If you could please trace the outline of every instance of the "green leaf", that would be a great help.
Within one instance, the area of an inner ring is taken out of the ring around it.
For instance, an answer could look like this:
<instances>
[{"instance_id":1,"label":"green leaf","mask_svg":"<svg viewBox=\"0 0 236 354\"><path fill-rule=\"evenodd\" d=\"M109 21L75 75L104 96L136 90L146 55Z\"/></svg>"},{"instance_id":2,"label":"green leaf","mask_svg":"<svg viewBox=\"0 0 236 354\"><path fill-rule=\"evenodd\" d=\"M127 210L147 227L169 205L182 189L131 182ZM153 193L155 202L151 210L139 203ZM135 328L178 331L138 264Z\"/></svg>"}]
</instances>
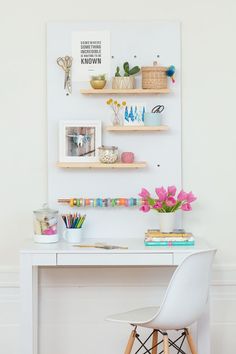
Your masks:
<instances>
[{"instance_id":1,"label":"green leaf","mask_svg":"<svg viewBox=\"0 0 236 354\"><path fill-rule=\"evenodd\" d=\"M156 202L155 199L151 198L152 197L148 197L147 200L150 206L154 206Z\"/></svg>"},{"instance_id":2,"label":"green leaf","mask_svg":"<svg viewBox=\"0 0 236 354\"><path fill-rule=\"evenodd\" d=\"M172 212L173 212L177 211L180 207L181 205L181 201L177 201L176 205L173 207L172 208Z\"/></svg>"},{"instance_id":3,"label":"green leaf","mask_svg":"<svg viewBox=\"0 0 236 354\"><path fill-rule=\"evenodd\" d=\"M141 69L137 66L136 66L132 68L129 72L130 75L134 75L138 73L140 70Z\"/></svg>"},{"instance_id":4,"label":"green leaf","mask_svg":"<svg viewBox=\"0 0 236 354\"><path fill-rule=\"evenodd\" d=\"M123 65L124 71L129 74L129 63L127 62L126 61Z\"/></svg>"}]
</instances>

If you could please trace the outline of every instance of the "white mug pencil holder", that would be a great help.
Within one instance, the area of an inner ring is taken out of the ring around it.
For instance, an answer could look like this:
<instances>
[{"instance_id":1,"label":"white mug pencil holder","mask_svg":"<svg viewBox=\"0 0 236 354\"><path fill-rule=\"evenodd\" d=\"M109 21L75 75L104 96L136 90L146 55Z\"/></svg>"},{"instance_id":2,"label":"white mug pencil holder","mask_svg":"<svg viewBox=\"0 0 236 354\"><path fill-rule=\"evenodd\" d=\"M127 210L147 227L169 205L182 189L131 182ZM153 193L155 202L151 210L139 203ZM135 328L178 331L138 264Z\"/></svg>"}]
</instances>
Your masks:
<instances>
[{"instance_id":1,"label":"white mug pencil holder","mask_svg":"<svg viewBox=\"0 0 236 354\"><path fill-rule=\"evenodd\" d=\"M61 216L66 228L64 232L63 233L63 237L68 243L79 244L81 243L82 239L83 231L82 227L86 217L86 215L83 215L83 216L78 213L69 213L71 214L66 214Z\"/></svg>"},{"instance_id":2,"label":"white mug pencil holder","mask_svg":"<svg viewBox=\"0 0 236 354\"><path fill-rule=\"evenodd\" d=\"M37 210L33 212L34 214L34 241L38 243L54 243L58 241L59 240L58 233L58 211L56 210L49 209L46 204L45 204L42 209Z\"/></svg>"},{"instance_id":3,"label":"white mug pencil holder","mask_svg":"<svg viewBox=\"0 0 236 354\"><path fill-rule=\"evenodd\" d=\"M69 243L76 244L80 244L82 240L83 236L83 230L82 228L74 229L73 228L69 229L67 228L63 233L63 238Z\"/></svg>"}]
</instances>

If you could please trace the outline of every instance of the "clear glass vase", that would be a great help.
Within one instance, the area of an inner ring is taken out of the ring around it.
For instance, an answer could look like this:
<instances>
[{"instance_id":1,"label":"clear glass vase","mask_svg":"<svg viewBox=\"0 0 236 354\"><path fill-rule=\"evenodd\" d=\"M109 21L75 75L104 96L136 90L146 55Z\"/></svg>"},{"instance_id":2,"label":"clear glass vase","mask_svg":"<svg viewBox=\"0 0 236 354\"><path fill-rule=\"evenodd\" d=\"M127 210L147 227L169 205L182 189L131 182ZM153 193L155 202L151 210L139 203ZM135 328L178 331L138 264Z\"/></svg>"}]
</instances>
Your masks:
<instances>
[{"instance_id":1,"label":"clear glass vase","mask_svg":"<svg viewBox=\"0 0 236 354\"><path fill-rule=\"evenodd\" d=\"M122 126L123 124L123 117L120 112L114 113L116 112L113 112L111 118L111 122L113 126Z\"/></svg>"}]
</instances>

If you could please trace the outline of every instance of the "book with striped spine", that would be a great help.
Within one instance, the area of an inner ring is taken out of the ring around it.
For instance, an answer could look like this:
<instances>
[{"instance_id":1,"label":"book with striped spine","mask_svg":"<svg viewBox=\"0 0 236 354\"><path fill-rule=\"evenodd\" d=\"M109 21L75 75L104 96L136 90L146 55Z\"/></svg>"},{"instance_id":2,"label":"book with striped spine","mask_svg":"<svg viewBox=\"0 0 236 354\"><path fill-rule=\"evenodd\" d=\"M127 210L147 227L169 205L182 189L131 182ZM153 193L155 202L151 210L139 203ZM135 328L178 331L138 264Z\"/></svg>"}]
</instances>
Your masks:
<instances>
[{"instance_id":1,"label":"book with striped spine","mask_svg":"<svg viewBox=\"0 0 236 354\"><path fill-rule=\"evenodd\" d=\"M168 233L164 233L160 232L160 230L153 229L149 229L145 234L144 244L147 246L194 246L195 244L195 240L191 232L185 232L185 230L181 229L174 230L173 232Z\"/></svg>"},{"instance_id":2,"label":"book with striped spine","mask_svg":"<svg viewBox=\"0 0 236 354\"><path fill-rule=\"evenodd\" d=\"M195 245L195 241L194 239L190 241L144 241L145 246L165 246L169 247L176 246L193 246Z\"/></svg>"},{"instance_id":3,"label":"book with striped spine","mask_svg":"<svg viewBox=\"0 0 236 354\"><path fill-rule=\"evenodd\" d=\"M145 235L145 241L148 242L159 242L164 241L171 242L178 242L189 241L193 241L194 239L194 237L193 236L189 237L156 237L148 236L146 233Z\"/></svg>"},{"instance_id":4,"label":"book with striped spine","mask_svg":"<svg viewBox=\"0 0 236 354\"><path fill-rule=\"evenodd\" d=\"M189 238L193 236L192 233L188 232L184 232L186 231L183 229L177 229L172 232L166 233L162 233L160 230L156 229L150 229L146 231L145 235L149 236L150 237L166 238L167 237L180 238L182 237Z\"/></svg>"}]
</instances>

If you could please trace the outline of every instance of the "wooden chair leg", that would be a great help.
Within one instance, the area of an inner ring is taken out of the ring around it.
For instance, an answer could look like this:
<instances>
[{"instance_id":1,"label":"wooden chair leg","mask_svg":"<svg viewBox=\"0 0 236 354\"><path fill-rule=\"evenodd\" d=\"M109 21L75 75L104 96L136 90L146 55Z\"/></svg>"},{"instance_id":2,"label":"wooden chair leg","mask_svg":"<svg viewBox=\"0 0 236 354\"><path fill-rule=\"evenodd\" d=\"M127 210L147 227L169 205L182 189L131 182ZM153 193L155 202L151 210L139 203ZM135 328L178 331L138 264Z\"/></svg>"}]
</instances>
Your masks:
<instances>
[{"instance_id":1,"label":"wooden chair leg","mask_svg":"<svg viewBox=\"0 0 236 354\"><path fill-rule=\"evenodd\" d=\"M167 333L163 333L163 348L164 354L169 354L169 346L168 335Z\"/></svg>"},{"instance_id":2,"label":"wooden chair leg","mask_svg":"<svg viewBox=\"0 0 236 354\"><path fill-rule=\"evenodd\" d=\"M193 354L197 354L197 351L192 337L191 334L190 334L188 329L185 329L185 331L187 339L190 349L191 353Z\"/></svg>"},{"instance_id":3,"label":"wooden chair leg","mask_svg":"<svg viewBox=\"0 0 236 354\"><path fill-rule=\"evenodd\" d=\"M158 346L157 348L158 338L158 332L159 331L155 330L152 337L152 347L154 347L152 350L152 354L157 354L157 352ZM156 347L153 346L155 346L156 344Z\"/></svg>"},{"instance_id":4,"label":"wooden chair leg","mask_svg":"<svg viewBox=\"0 0 236 354\"><path fill-rule=\"evenodd\" d=\"M136 328L131 332L126 348L124 354L130 354L136 337Z\"/></svg>"}]
</instances>

